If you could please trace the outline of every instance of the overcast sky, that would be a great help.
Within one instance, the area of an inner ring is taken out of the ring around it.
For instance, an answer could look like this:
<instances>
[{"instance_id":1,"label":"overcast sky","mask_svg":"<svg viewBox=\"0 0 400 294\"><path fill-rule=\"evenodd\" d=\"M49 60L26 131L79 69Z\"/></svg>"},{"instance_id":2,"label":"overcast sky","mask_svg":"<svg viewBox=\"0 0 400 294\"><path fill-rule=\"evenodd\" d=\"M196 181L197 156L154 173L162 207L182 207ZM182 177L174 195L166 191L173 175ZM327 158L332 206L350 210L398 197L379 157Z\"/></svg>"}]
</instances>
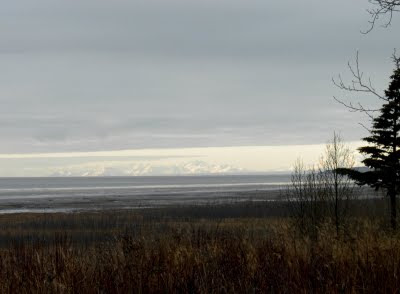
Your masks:
<instances>
[{"instance_id":1,"label":"overcast sky","mask_svg":"<svg viewBox=\"0 0 400 294\"><path fill-rule=\"evenodd\" d=\"M366 0L306 0L302 1L228 0L146 0L140 1L112 0L16 0L3 2L0 12L0 139L0 153L30 153L107 151L127 149L288 145L325 143L336 129L349 141L357 141L366 133L357 123L364 120L362 116L349 112L333 100L332 96L337 95L346 99L332 84L331 78L340 73L347 78L346 62L354 59L356 50L360 51L361 67L372 79L377 89L385 89L392 69L390 58L394 48L399 48L400 17L395 18L389 29L377 28L366 36L359 31L368 28L369 17L365 10L369 7ZM369 106L377 103L373 97L355 97Z\"/></svg>"}]
</instances>

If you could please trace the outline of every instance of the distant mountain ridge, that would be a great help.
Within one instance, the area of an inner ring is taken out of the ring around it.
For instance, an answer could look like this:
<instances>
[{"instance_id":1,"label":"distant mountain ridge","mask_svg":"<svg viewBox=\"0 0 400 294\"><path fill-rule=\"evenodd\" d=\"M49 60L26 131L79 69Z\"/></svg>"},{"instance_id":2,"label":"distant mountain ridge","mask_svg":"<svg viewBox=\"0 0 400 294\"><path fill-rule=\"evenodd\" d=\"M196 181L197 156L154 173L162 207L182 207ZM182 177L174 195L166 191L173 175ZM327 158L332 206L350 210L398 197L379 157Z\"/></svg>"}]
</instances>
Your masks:
<instances>
[{"instance_id":1,"label":"distant mountain ridge","mask_svg":"<svg viewBox=\"0 0 400 294\"><path fill-rule=\"evenodd\" d=\"M132 164L120 167L112 166L107 166L106 164L102 164L83 166L74 166L59 168L53 172L50 176L60 176L64 177L73 176L77 177L82 176L141 176L151 176L174 175L192 175L215 174L230 174L245 173L246 170L226 164L212 164L201 161L192 161L179 164L166 165L146 163L142 163Z\"/></svg>"}]
</instances>

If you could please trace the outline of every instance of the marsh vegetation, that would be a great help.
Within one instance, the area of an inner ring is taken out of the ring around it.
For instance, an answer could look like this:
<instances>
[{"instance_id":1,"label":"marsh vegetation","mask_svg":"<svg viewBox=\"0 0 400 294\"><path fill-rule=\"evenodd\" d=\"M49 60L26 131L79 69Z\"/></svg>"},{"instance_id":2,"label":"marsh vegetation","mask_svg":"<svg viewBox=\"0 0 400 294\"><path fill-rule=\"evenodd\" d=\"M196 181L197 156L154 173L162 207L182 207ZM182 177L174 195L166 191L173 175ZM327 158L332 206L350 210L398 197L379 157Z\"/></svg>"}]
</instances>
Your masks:
<instances>
[{"instance_id":1,"label":"marsh vegetation","mask_svg":"<svg viewBox=\"0 0 400 294\"><path fill-rule=\"evenodd\" d=\"M25 214L0 216L1 237L0 252L0 291L4 293L161 293L257 293L276 292L281 293L308 292L327 293L378 292L395 292L400 285L400 241L398 233L387 230L389 219L382 217L387 208L387 202L379 198L357 201L353 208L357 215L349 220L349 229L337 236L334 222L329 217L319 224L315 238L298 231L285 202L251 202L197 207L193 206L94 213L56 214Z\"/></svg>"}]
</instances>

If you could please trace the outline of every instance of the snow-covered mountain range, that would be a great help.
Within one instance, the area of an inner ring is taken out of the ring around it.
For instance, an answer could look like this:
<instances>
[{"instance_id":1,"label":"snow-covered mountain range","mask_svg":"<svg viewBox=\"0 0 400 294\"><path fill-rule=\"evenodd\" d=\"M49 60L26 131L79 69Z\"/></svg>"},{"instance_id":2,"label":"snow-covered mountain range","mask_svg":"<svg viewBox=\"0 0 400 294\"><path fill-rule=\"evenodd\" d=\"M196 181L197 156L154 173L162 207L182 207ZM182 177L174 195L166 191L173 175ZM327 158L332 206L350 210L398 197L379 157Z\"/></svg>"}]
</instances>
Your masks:
<instances>
[{"instance_id":1,"label":"snow-covered mountain range","mask_svg":"<svg viewBox=\"0 0 400 294\"><path fill-rule=\"evenodd\" d=\"M179 163L170 165L166 165L147 163L138 163L119 166L114 166L105 164L101 164L82 166L71 166L59 168L55 170L51 174L51 176L150 176L173 175L194 175L217 174L236 174L245 173L244 169L235 167L227 164L212 164L202 161L191 161L189 162Z\"/></svg>"}]
</instances>

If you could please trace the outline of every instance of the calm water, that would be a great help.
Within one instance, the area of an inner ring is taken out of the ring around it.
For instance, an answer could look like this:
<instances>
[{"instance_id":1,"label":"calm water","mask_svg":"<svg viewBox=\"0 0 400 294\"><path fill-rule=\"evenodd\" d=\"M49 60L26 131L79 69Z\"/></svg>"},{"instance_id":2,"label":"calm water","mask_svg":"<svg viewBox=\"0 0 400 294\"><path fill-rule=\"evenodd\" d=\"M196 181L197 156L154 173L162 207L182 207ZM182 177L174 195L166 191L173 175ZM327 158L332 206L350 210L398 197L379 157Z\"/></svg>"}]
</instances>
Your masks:
<instances>
[{"instance_id":1,"label":"calm water","mask_svg":"<svg viewBox=\"0 0 400 294\"><path fill-rule=\"evenodd\" d=\"M275 191L287 183L290 179L290 175L255 175L247 176L241 175L239 176L184 176L142 177L97 177L87 178L83 177L77 178L62 177L40 178L0 178L0 213L23 212L30 211L35 212L68 211L94 209L146 207L173 204L179 204L226 201L246 199L252 195L257 198L266 196L269 191Z\"/></svg>"}]
</instances>

